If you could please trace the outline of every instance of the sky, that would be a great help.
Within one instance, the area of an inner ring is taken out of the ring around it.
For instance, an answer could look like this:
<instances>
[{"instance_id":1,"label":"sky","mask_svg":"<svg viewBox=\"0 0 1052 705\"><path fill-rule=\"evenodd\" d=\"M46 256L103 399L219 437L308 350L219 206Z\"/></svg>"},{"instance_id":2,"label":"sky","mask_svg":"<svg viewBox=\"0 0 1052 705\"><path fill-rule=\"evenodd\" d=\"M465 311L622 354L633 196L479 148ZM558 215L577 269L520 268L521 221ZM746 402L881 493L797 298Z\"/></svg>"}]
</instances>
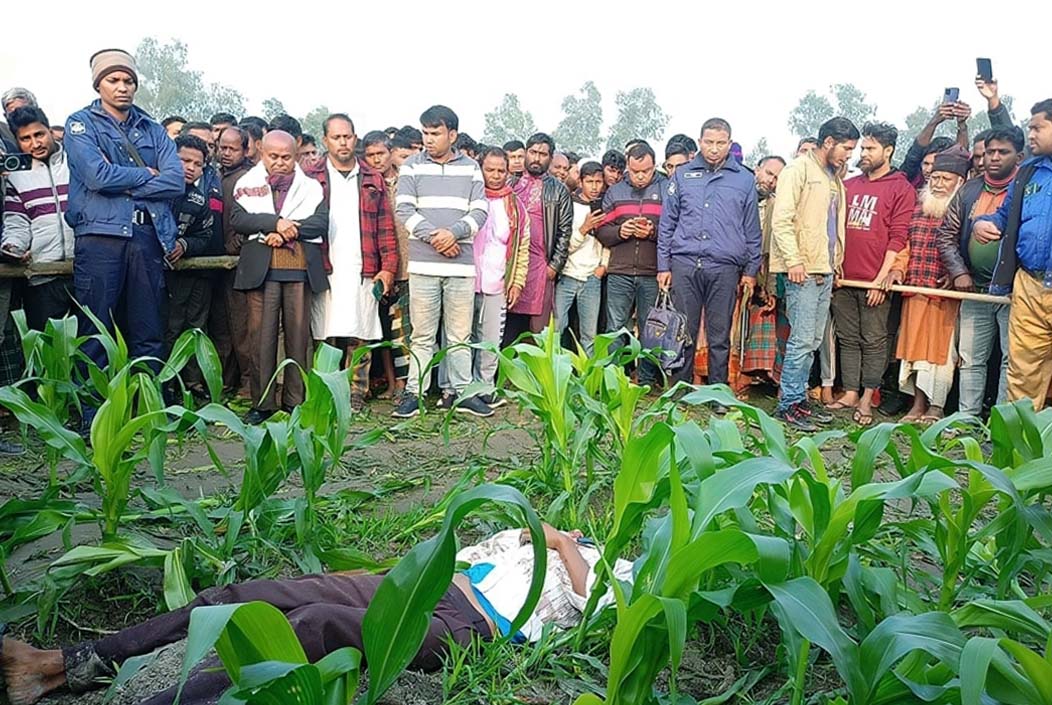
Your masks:
<instances>
[{"instance_id":1,"label":"sky","mask_svg":"<svg viewBox=\"0 0 1052 705\"><path fill-rule=\"evenodd\" d=\"M865 91L879 118L900 124L917 105L932 105L950 85L979 113L986 105L973 86L976 56L990 57L1002 92L1014 96L1020 118L1031 104L1052 94L1047 67L1035 39L1026 39L1026 21L1047 19L1048 4L1028 1L1012 4L1012 22L1020 21L1019 33L995 48L974 14L946 4L886 0L878 5L818 0L761 3L649 0L645 2L540 0L527 3L388 0L382 3L275 3L273 8L251 13L243 2L101 3L60 1L48 5L59 19L26 31L6 31L0 47L0 90L18 84L32 89L54 123L94 99L87 58L98 49L118 46L132 51L144 36L185 41L191 68L202 72L206 81L232 85L246 97L249 110L259 113L263 99L276 95L292 114L302 115L321 104L352 115L360 132L416 122L422 109L443 102L459 113L461 130L482 138L485 115L509 92L517 93L541 130L553 131L561 116L560 102L590 79L603 93L606 127L614 121L616 91L649 86L671 119L665 137L681 131L695 137L706 117L727 118L746 152L763 136L773 151L788 154L797 144L786 123L789 112L809 89L826 92L832 83L851 82Z\"/></svg>"}]
</instances>

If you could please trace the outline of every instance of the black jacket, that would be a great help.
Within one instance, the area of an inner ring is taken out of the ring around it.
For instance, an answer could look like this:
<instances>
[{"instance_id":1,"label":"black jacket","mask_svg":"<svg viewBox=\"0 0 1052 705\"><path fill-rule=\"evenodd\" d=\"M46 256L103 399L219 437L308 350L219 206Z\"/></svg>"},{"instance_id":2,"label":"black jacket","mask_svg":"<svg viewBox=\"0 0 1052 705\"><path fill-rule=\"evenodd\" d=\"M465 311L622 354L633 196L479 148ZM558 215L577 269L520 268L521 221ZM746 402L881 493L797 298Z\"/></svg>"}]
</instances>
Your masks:
<instances>
[{"instance_id":1,"label":"black jacket","mask_svg":"<svg viewBox=\"0 0 1052 705\"><path fill-rule=\"evenodd\" d=\"M184 195L172 202L177 226L177 241L182 240L184 248L184 257L197 257L207 253L215 232L216 218L210 206L208 196L195 184L187 184Z\"/></svg>"},{"instance_id":2,"label":"black jacket","mask_svg":"<svg viewBox=\"0 0 1052 705\"><path fill-rule=\"evenodd\" d=\"M569 256L569 244L572 233L573 219L573 210L571 194L562 182L550 175L544 176L542 191L543 217L544 221L546 250L548 259L548 265L557 271L562 271Z\"/></svg>"},{"instance_id":3,"label":"black jacket","mask_svg":"<svg viewBox=\"0 0 1052 705\"><path fill-rule=\"evenodd\" d=\"M300 222L298 237L306 258L308 282L313 293L324 291L329 288L320 245L302 241L318 238L328 239L328 207L323 203L318 206L314 214ZM245 240L240 251L240 258L235 278L234 290L252 290L263 286L270 267L272 248L260 240ZM230 216L231 226L235 232L244 235L266 234L276 231L278 215L249 213L234 200Z\"/></svg>"}]
</instances>

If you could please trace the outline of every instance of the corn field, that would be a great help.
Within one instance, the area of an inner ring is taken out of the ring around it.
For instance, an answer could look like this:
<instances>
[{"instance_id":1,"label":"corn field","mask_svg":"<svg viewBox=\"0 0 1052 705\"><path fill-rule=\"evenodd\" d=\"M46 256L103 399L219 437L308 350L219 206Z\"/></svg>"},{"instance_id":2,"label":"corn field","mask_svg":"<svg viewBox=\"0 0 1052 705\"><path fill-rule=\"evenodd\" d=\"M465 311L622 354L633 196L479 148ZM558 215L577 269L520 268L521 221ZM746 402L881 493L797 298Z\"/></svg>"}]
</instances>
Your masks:
<instances>
[{"instance_id":1,"label":"corn field","mask_svg":"<svg viewBox=\"0 0 1052 705\"><path fill-rule=\"evenodd\" d=\"M564 529L579 528L595 541L603 556L580 626L519 647L506 639L451 649L433 702L616 705L759 703L1030 705L1052 703L1052 411L1036 413L1028 402L996 406L987 422L956 415L927 428L884 423L861 432L837 429L811 436L791 436L763 410L737 401L728 388L678 386L658 396L632 382L624 365L646 353L635 341L621 348L612 334L596 338L594 355L563 349L553 331L501 350L498 382L515 408L488 426L440 413L393 426L383 414L355 416L341 351L322 345L309 372L287 365L283 373L304 375L306 403L259 426L248 426L220 399L221 371L213 344L197 330L182 335L167 361L130 359L121 335L97 334L110 363L100 370L82 353L74 319L51 321L44 332L29 331L17 317L27 369L24 380L0 390L0 404L16 417L39 461L35 496L11 496L0 507L0 619L44 643L87 627L69 615L79 599L106 596L150 614L187 605L201 589L247 579L332 570L389 571L366 615L364 654L348 647L310 664L283 614L263 603L198 608L193 614L180 678L214 649L234 684L229 702L376 704L399 680L423 639L428 617L453 578L456 547L498 528L523 527L543 546L542 518ZM186 492L171 457L196 448L213 475L236 478L224 492ZM415 486L442 489L400 504L413 470L434 455L446 458ZM61 547L29 578L15 562L49 537ZM529 600L511 624L514 634L537 604L546 552L537 549ZM414 441L421 450L410 460L365 467L378 450ZM510 432L526 438L523 451L496 458L485 453L495 437ZM204 378L212 400L196 401L181 381L191 360ZM87 444L70 426L86 407L97 409ZM620 558L633 562L633 584L614 581L610 568ZM145 664L128 662L113 687L125 687ZM695 677L716 663L725 665L724 679ZM716 402L732 409L723 418L708 414ZM615 604L599 610L600 596L610 590ZM334 490L335 476L359 483ZM127 580L147 581L128 595ZM236 444L236 460L219 451Z\"/></svg>"}]
</instances>

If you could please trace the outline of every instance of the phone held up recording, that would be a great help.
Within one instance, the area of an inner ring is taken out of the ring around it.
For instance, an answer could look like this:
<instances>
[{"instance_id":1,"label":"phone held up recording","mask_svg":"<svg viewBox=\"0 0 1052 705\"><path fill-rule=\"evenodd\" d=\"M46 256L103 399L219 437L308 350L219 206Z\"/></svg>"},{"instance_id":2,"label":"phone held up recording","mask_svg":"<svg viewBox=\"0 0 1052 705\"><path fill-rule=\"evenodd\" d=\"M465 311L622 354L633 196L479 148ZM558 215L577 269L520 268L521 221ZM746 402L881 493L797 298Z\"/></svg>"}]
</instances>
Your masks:
<instances>
[{"instance_id":1,"label":"phone held up recording","mask_svg":"<svg viewBox=\"0 0 1052 705\"><path fill-rule=\"evenodd\" d=\"M0 159L0 171L5 172L29 171L32 167L32 156L27 153L4 154Z\"/></svg>"}]
</instances>

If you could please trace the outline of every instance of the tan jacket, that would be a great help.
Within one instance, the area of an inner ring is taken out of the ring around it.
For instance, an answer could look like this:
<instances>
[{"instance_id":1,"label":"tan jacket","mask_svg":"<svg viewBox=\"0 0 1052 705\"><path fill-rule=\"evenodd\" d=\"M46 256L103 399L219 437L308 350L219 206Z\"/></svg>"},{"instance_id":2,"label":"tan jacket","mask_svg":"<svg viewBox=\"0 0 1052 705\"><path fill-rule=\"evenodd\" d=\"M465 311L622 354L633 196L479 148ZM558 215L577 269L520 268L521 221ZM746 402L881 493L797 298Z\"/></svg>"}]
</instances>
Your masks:
<instances>
[{"instance_id":1,"label":"tan jacket","mask_svg":"<svg viewBox=\"0 0 1052 705\"><path fill-rule=\"evenodd\" d=\"M770 272L785 273L792 266L803 264L808 274L830 274L839 270L843 259L845 237L846 197L844 186L839 176L832 175L810 153L794 160L780 173L772 218L772 236L770 262ZM831 199L837 197L837 243L833 262L829 261L829 241L827 222Z\"/></svg>"}]
</instances>

